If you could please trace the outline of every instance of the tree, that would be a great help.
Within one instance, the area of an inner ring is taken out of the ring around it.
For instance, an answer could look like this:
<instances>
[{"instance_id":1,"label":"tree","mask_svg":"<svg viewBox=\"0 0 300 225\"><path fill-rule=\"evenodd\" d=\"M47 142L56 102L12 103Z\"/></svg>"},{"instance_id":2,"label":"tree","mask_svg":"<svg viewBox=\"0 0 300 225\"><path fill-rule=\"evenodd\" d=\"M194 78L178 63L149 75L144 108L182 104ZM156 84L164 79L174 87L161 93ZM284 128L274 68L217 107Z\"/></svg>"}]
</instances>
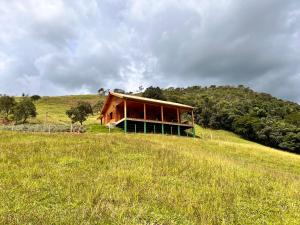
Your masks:
<instances>
[{"instance_id":1,"label":"tree","mask_svg":"<svg viewBox=\"0 0 300 225\"><path fill-rule=\"evenodd\" d=\"M147 98L151 98L161 100L166 100L166 98L161 88L157 87L149 86L151 87L149 87L143 92L142 96Z\"/></svg>"},{"instance_id":2,"label":"tree","mask_svg":"<svg viewBox=\"0 0 300 225\"><path fill-rule=\"evenodd\" d=\"M141 93L144 89L144 88L141 84L138 88Z\"/></svg>"},{"instance_id":3,"label":"tree","mask_svg":"<svg viewBox=\"0 0 300 225\"><path fill-rule=\"evenodd\" d=\"M16 98L12 97L4 95L0 97L0 113L4 114L5 119L8 119L8 117L11 113L13 109L13 108L15 105L16 104L15 99Z\"/></svg>"},{"instance_id":4,"label":"tree","mask_svg":"<svg viewBox=\"0 0 300 225\"><path fill-rule=\"evenodd\" d=\"M293 151L297 153L300 153L300 130L298 133L294 132L288 132L287 135L284 136L282 141L279 145L279 147L280 147L287 150Z\"/></svg>"},{"instance_id":5,"label":"tree","mask_svg":"<svg viewBox=\"0 0 300 225\"><path fill-rule=\"evenodd\" d=\"M98 93L100 96L104 96L105 94L105 89L104 88L100 88L98 91Z\"/></svg>"},{"instance_id":6,"label":"tree","mask_svg":"<svg viewBox=\"0 0 300 225\"><path fill-rule=\"evenodd\" d=\"M289 123L297 126L300 127L300 112L295 112L293 113L292 113L288 115L285 117L285 121Z\"/></svg>"},{"instance_id":7,"label":"tree","mask_svg":"<svg viewBox=\"0 0 300 225\"><path fill-rule=\"evenodd\" d=\"M90 114L93 114L93 111L91 106L90 103L86 102L78 102L77 106L75 107L71 107L68 111L67 109L66 113L73 123L79 122L82 126L82 124L87 118Z\"/></svg>"},{"instance_id":8,"label":"tree","mask_svg":"<svg viewBox=\"0 0 300 225\"><path fill-rule=\"evenodd\" d=\"M20 102L16 104L16 105L13 109L13 117L16 122L17 123L22 122L20 123L25 123L28 118L32 117L36 117L37 114L35 105L34 104L30 98L26 97L24 97Z\"/></svg>"},{"instance_id":9,"label":"tree","mask_svg":"<svg viewBox=\"0 0 300 225\"><path fill-rule=\"evenodd\" d=\"M238 134L239 134L245 138L252 140L255 140L257 137L257 133L261 128L262 130L262 124L261 124L259 119L255 117L249 115L245 115L236 118L233 124L234 131Z\"/></svg>"},{"instance_id":10,"label":"tree","mask_svg":"<svg viewBox=\"0 0 300 225\"><path fill-rule=\"evenodd\" d=\"M42 98L38 95L34 95L30 97L33 101L36 101Z\"/></svg>"},{"instance_id":11,"label":"tree","mask_svg":"<svg viewBox=\"0 0 300 225\"><path fill-rule=\"evenodd\" d=\"M121 89L117 88L115 88L113 92L123 94L125 94L125 91Z\"/></svg>"}]
</instances>

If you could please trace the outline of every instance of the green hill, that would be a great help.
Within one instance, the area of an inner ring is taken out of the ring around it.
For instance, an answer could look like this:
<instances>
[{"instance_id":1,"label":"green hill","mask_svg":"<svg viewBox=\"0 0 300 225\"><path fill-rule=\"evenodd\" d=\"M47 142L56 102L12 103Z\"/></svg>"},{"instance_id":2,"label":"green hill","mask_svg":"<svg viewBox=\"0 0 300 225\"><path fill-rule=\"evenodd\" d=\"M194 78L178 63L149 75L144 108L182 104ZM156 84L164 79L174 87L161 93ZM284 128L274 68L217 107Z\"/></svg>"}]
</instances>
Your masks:
<instances>
[{"instance_id":1,"label":"green hill","mask_svg":"<svg viewBox=\"0 0 300 225\"><path fill-rule=\"evenodd\" d=\"M159 88L147 88L143 94L152 94L152 97L163 97L163 99L190 105L195 106L195 122L203 127L217 129L227 130L235 133L246 139L253 141L275 148L297 153L300 153L300 105L292 102L282 100L265 93L259 93L241 85L237 87L227 86L214 86L208 87L195 86L184 88L175 88L171 87L163 90ZM36 101L38 115L36 119L32 119L28 122L36 124L54 124L53 130L67 131L70 125L70 121L64 112L72 106L76 105L78 101L86 101L90 102L92 106L98 105L94 115L89 117L85 123L88 127L88 131L105 131L105 129L99 128L97 118L104 98L96 95L79 95L77 96L43 97L41 100ZM38 126L24 129L37 130L45 129ZM12 129L9 127L0 127L0 129ZM17 129L23 130L22 126Z\"/></svg>"},{"instance_id":2,"label":"green hill","mask_svg":"<svg viewBox=\"0 0 300 225\"><path fill-rule=\"evenodd\" d=\"M92 105L95 105L101 97L96 95L74 95L72 96L67 96L47 97L43 97L39 100L35 102L38 114L36 119L31 121L31 122L40 123L44 123L46 120L46 113L47 115L47 122L49 123L53 123L58 124L56 123L70 124L70 119L67 117L66 112L69 108L76 105L78 101L84 101L88 102ZM95 115L90 117L89 116L87 123L93 123L97 122L96 119L99 115Z\"/></svg>"},{"instance_id":3,"label":"green hill","mask_svg":"<svg viewBox=\"0 0 300 225\"><path fill-rule=\"evenodd\" d=\"M0 224L177 224L300 224L300 156L266 147L243 139L236 135L227 131L206 129L196 126L196 133L199 138L191 138L159 135L127 134L120 132L108 134L106 128L100 128L96 119L98 115L94 115L85 122L90 129L86 134L53 133L55 134L0 131ZM29 123L45 123L47 112L47 123L58 124L70 124L65 111L79 101L88 101L93 105L104 98L94 95L45 97L35 102L39 116ZM198 95L193 99L201 99ZM167 98L171 100L171 94Z\"/></svg>"},{"instance_id":4,"label":"green hill","mask_svg":"<svg viewBox=\"0 0 300 225\"><path fill-rule=\"evenodd\" d=\"M221 129L231 131L247 139L272 147L290 151L300 153L300 105L298 104L273 97L269 94L256 92L248 88L241 85L237 87L227 86L217 86L213 85L209 87L196 86L185 88L169 88L164 90L165 97L169 100L194 106L195 110L196 123L205 127L216 129Z\"/></svg>"},{"instance_id":5,"label":"green hill","mask_svg":"<svg viewBox=\"0 0 300 225\"><path fill-rule=\"evenodd\" d=\"M279 151L244 140L226 131L216 131L197 127L197 134L200 138L191 138L172 136L133 134L41 134L0 131L0 224L177 224L284 224L300 224L300 156Z\"/></svg>"}]
</instances>

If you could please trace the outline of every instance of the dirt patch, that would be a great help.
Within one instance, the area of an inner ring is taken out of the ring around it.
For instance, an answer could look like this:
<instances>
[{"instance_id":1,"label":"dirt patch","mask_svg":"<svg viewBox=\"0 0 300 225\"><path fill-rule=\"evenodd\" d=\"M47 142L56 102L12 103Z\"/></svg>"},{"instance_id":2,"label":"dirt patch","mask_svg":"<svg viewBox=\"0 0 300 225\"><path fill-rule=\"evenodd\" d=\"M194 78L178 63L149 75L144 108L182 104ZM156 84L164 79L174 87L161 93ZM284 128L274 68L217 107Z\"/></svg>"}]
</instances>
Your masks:
<instances>
[{"instance_id":1,"label":"dirt patch","mask_svg":"<svg viewBox=\"0 0 300 225\"><path fill-rule=\"evenodd\" d=\"M2 118L0 120L0 125L9 125L11 123L8 119Z\"/></svg>"}]
</instances>

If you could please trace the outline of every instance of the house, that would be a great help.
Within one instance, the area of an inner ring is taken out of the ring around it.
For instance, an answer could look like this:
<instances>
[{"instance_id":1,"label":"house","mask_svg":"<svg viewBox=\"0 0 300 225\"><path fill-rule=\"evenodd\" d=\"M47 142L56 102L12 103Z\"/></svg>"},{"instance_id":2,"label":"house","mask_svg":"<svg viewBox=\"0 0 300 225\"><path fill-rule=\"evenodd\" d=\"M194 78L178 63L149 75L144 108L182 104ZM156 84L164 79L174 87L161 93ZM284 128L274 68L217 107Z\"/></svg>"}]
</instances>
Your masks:
<instances>
[{"instance_id":1,"label":"house","mask_svg":"<svg viewBox=\"0 0 300 225\"><path fill-rule=\"evenodd\" d=\"M122 128L126 134L126 132L133 132L156 133L168 134L185 135L191 133L195 136L193 107L186 105L172 102L153 99L132 95L110 92L108 95L101 111L101 117L104 124L111 127L114 126Z\"/></svg>"}]
</instances>

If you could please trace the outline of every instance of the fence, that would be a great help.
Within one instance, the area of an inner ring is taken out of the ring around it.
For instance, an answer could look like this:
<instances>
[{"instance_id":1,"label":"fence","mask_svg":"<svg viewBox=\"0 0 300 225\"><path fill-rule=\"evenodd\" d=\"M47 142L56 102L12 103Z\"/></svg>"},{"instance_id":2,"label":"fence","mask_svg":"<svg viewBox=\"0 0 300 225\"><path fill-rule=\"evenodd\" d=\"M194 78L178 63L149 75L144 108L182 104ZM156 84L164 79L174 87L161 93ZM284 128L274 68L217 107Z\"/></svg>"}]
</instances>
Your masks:
<instances>
[{"instance_id":1,"label":"fence","mask_svg":"<svg viewBox=\"0 0 300 225\"><path fill-rule=\"evenodd\" d=\"M16 131L33 132L46 132L50 133L55 132L70 132L70 127L69 125L57 124L46 124L48 125L40 124L22 124L18 125L6 125L0 126L0 130Z\"/></svg>"}]
</instances>

